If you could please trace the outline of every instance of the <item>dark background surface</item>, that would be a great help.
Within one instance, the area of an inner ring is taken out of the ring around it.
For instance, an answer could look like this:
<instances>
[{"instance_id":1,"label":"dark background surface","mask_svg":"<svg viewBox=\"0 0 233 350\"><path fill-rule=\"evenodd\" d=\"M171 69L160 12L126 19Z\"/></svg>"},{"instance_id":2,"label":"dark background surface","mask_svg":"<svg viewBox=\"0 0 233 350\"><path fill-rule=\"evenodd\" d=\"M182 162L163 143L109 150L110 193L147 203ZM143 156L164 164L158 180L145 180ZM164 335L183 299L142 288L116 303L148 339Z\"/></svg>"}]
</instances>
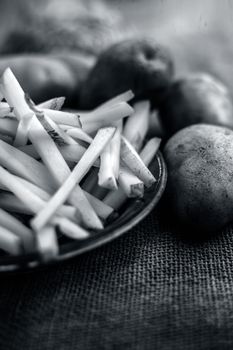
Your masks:
<instances>
[{"instance_id":1,"label":"dark background surface","mask_svg":"<svg viewBox=\"0 0 233 350\"><path fill-rule=\"evenodd\" d=\"M165 219L159 219L157 213L153 212L135 229L123 237L103 247L60 265L43 271L0 278L0 349L7 349L127 349L233 349L233 280L232 276L233 264L233 236L230 228L211 240L200 242L182 239L172 226L167 224Z\"/></svg>"},{"instance_id":2,"label":"dark background surface","mask_svg":"<svg viewBox=\"0 0 233 350\"><path fill-rule=\"evenodd\" d=\"M68 349L233 349L233 242L232 227L228 228L215 237L204 241L188 240L189 232L185 233L187 240L180 236L166 211L163 218L155 211L132 231L121 238L103 247L60 265L33 273L8 276L0 276L0 349ZM43 34L44 27L38 19L45 13L59 21L59 26L70 21L72 13L80 19L85 18L74 37L83 38L82 47L88 51L93 45L92 33L99 30L98 41L94 51L114 40L129 35L147 34L155 37L170 48L175 57L177 75L193 70L204 70L215 74L228 84L233 92L232 11L231 1L174 1L172 6L170 1L111 1L124 17L123 22L114 11L107 14L102 9L87 11L80 1L55 1L45 2L10 1L0 0L1 16L0 27L1 31L1 52L15 49L13 45L6 46L6 37L12 29L25 33L26 28L37 29ZM100 22L93 20L93 14L100 17ZM97 24L102 22L105 17L103 29ZM57 37L57 31L53 27L51 31ZM67 42L57 45L58 50ZM50 43L49 50L54 49Z\"/></svg>"}]
</instances>

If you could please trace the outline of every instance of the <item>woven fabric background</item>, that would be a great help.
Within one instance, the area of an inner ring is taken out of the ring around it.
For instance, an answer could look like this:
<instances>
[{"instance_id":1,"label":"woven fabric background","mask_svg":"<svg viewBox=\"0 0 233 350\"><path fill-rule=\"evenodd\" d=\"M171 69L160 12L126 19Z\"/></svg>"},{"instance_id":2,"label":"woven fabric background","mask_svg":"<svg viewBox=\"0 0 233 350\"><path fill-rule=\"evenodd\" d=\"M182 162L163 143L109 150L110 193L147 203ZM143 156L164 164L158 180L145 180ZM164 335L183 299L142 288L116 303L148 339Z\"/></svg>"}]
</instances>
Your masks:
<instances>
[{"instance_id":1,"label":"woven fabric background","mask_svg":"<svg viewBox=\"0 0 233 350\"><path fill-rule=\"evenodd\" d=\"M0 277L0 349L18 350L23 349L37 350L42 349L70 350L75 349L227 349L233 349L233 236L230 227L213 239L197 243L182 239L172 231L164 219L158 219L157 213L153 213L133 230L121 238L94 251L90 252L58 266L34 273Z\"/></svg>"}]
</instances>

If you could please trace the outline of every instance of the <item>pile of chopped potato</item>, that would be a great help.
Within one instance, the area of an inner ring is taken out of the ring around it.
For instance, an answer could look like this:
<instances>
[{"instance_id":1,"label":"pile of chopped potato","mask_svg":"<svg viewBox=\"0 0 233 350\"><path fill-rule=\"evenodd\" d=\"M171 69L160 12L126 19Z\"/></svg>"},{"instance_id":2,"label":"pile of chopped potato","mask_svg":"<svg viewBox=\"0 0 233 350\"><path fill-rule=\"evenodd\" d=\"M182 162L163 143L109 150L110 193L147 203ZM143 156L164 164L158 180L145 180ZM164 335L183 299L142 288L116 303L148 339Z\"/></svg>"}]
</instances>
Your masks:
<instances>
[{"instance_id":1,"label":"pile of chopped potato","mask_svg":"<svg viewBox=\"0 0 233 350\"><path fill-rule=\"evenodd\" d=\"M107 218L121 207L128 197L144 197L144 186L148 188L157 182L148 167L158 150L161 140L153 137L144 145L149 126L150 106L148 100L135 103L133 109L128 103L133 97L133 93L128 91L110 100L90 112L75 112L61 111L65 98L59 97L36 105L23 90L9 67L4 72L0 80L0 186L1 190L0 203L0 248L10 254L14 255L33 252L39 252L43 261L54 258L59 252L59 248L56 231L57 226L62 233L70 238L78 240L88 239L93 231L103 229ZM20 222L11 212L32 215L29 228ZM126 121L123 127L123 119L127 117Z\"/></svg>"}]
</instances>

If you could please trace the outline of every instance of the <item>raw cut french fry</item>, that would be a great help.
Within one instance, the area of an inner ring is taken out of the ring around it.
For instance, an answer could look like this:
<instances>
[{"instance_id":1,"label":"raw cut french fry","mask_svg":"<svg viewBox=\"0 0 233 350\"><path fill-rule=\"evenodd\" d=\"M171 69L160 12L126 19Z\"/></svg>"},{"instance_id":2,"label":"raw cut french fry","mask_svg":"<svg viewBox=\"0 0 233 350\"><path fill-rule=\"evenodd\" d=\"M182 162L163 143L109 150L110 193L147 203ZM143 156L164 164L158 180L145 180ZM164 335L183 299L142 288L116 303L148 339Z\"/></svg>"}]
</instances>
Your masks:
<instances>
[{"instance_id":1,"label":"raw cut french fry","mask_svg":"<svg viewBox=\"0 0 233 350\"><path fill-rule=\"evenodd\" d=\"M53 224L54 223L58 226L62 233L68 237L73 239L80 240L88 238L90 236L89 232L84 229L80 226L74 223L68 219L64 218L57 218L53 220Z\"/></svg>"},{"instance_id":2,"label":"raw cut french fry","mask_svg":"<svg viewBox=\"0 0 233 350\"><path fill-rule=\"evenodd\" d=\"M55 186L51 177L44 165L12 146L8 144L1 140L0 141L0 164L6 168L13 173L30 181L49 192L54 192Z\"/></svg>"},{"instance_id":3,"label":"raw cut french fry","mask_svg":"<svg viewBox=\"0 0 233 350\"><path fill-rule=\"evenodd\" d=\"M95 197L91 194L85 191L84 192L85 194L91 204L95 210L97 214L101 219L106 220L113 212L113 208L106 204L102 202L102 201Z\"/></svg>"},{"instance_id":4,"label":"raw cut french fry","mask_svg":"<svg viewBox=\"0 0 233 350\"><path fill-rule=\"evenodd\" d=\"M117 184L113 168L112 157L110 142L105 148L101 154L100 157L100 166L98 176L98 185L107 189L108 189L112 190L117 189Z\"/></svg>"},{"instance_id":5,"label":"raw cut french fry","mask_svg":"<svg viewBox=\"0 0 233 350\"><path fill-rule=\"evenodd\" d=\"M31 221L31 225L35 230L39 230L44 227L57 210L67 199L72 191L75 187L82 179L89 170L95 161L109 142L113 136L116 128L110 127L108 128L100 129L97 133L93 141L88 148L79 162L75 167L70 175L64 183L55 194L47 204L45 208L38 213Z\"/></svg>"},{"instance_id":6,"label":"raw cut french fry","mask_svg":"<svg viewBox=\"0 0 233 350\"><path fill-rule=\"evenodd\" d=\"M103 127L108 126L112 123L110 121L109 123L105 120L106 121L101 121L95 122L97 121L90 122L88 121L82 124L82 128L84 131L86 133L92 135L90 134L96 133L97 130Z\"/></svg>"},{"instance_id":7,"label":"raw cut french fry","mask_svg":"<svg viewBox=\"0 0 233 350\"><path fill-rule=\"evenodd\" d=\"M29 131L29 137L33 145L37 152L40 156L50 173L52 177L56 182L57 186L58 186L68 177L69 173L69 168L54 142L45 130L44 128L36 117L32 120Z\"/></svg>"},{"instance_id":8,"label":"raw cut french fry","mask_svg":"<svg viewBox=\"0 0 233 350\"><path fill-rule=\"evenodd\" d=\"M40 159L40 155L37 152L32 144L28 145L18 147L19 150L31 157L37 160Z\"/></svg>"},{"instance_id":9,"label":"raw cut french fry","mask_svg":"<svg viewBox=\"0 0 233 350\"><path fill-rule=\"evenodd\" d=\"M112 167L115 178L118 179L119 175L120 161L120 155L121 139L122 125L122 121L116 122L116 124L117 129L115 133L111 141L110 140L111 155L112 161L111 159L112 165Z\"/></svg>"},{"instance_id":10,"label":"raw cut french fry","mask_svg":"<svg viewBox=\"0 0 233 350\"><path fill-rule=\"evenodd\" d=\"M128 102L134 98L134 93L130 90L127 91L122 93L102 104L98 107L95 110L99 111L117 104L123 102Z\"/></svg>"},{"instance_id":11,"label":"raw cut french fry","mask_svg":"<svg viewBox=\"0 0 233 350\"><path fill-rule=\"evenodd\" d=\"M91 168L86 177L83 181L83 182L81 186L82 189L89 193L92 193L95 187L98 186L98 173L99 169L95 168Z\"/></svg>"},{"instance_id":12,"label":"raw cut french fry","mask_svg":"<svg viewBox=\"0 0 233 350\"><path fill-rule=\"evenodd\" d=\"M7 68L3 73L1 77L0 82L1 87L4 96L9 105L10 106L14 107L14 113L18 120L19 120L23 117L22 116L26 115L31 112L31 111L27 104L25 100L25 94L10 68Z\"/></svg>"},{"instance_id":13,"label":"raw cut french fry","mask_svg":"<svg viewBox=\"0 0 233 350\"><path fill-rule=\"evenodd\" d=\"M27 102L29 106L33 111L40 122L46 131L49 135L54 141L57 145L61 145L70 144L72 145L77 143L73 138L66 134L64 130L59 127L45 112L37 108L34 103L30 98L31 97L27 96Z\"/></svg>"},{"instance_id":14,"label":"raw cut french fry","mask_svg":"<svg viewBox=\"0 0 233 350\"><path fill-rule=\"evenodd\" d=\"M70 129L74 129L74 127L69 125L63 124L58 124L61 129L65 131L69 130Z\"/></svg>"},{"instance_id":15,"label":"raw cut french fry","mask_svg":"<svg viewBox=\"0 0 233 350\"><path fill-rule=\"evenodd\" d=\"M12 232L4 227L0 225L0 248L8 253L9 253L12 255L18 255L22 253L23 253L23 247L22 242L19 236L16 235Z\"/></svg>"},{"instance_id":16,"label":"raw cut french fry","mask_svg":"<svg viewBox=\"0 0 233 350\"><path fill-rule=\"evenodd\" d=\"M69 125L75 127L81 127L80 119L78 114L63 111L48 109L43 109L43 110L52 120L58 124L64 124Z\"/></svg>"},{"instance_id":17,"label":"raw cut french fry","mask_svg":"<svg viewBox=\"0 0 233 350\"><path fill-rule=\"evenodd\" d=\"M14 107L10 107L8 103L6 102L0 102L0 109L5 108L10 109L8 108L12 109Z\"/></svg>"},{"instance_id":18,"label":"raw cut french fry","mask_svg":"<svg viewBox=\"0 0 233 350\"><path fill-rule=\"evenodd\" d=\"M13 176L18 179L16 180L19 182L25 187L43 200L45 201L49 201L48 200L51 196L50 194L36 185L22 178L15 175ZM8 189L5 185L4 187L3 181L2 183L0 178L0 189L6 191L8 191Z\"/></svg>"},{"instance_id":19,"label":"raw cut french fry","mask_svg":"<svg viewBox=\"0 0 233 350\"><path fill-rule=\"evenodd\" d=\"M4 135L0 133L0 140L2 140L7 143L11 145L13 144L13 137L6 135Z\"/></svg>"},{"instance_id":20,"label":"raw cut french fry","mask_svg":"<svg viewBox=\"0 0 233 350\"><path fill-rule=\"evenodd\" d=\"M154 158L158 150L160 143L161 139L155 137L155 138L150 139L146 144L140 153L140 156L145 165L148 167L151 162ZM113 191L109 192L103 200L104 203L110 206L115 210L118 210L124 203L127 199L127 197L123 189L119 188L117 191Z\"/></svg>"},{"instance_id":21,"label":"raw cut french fry","mask_svg":"<svg viewBox=\"0 0 233 350\"><path fill-rule=\"evenodd\" d=\"M20 121L24 118L27 119L27 118L30 114L32 112L27 103L25 98L25 94L23 90L10 68L7 68L3 73L1 77L0 83L2 88L3 94L9 105L13 107L14 109L14 113L17 119ZM27 142L28 136L27 138L28 132L28 127L24 127L26 128L20 128L20 140L24 140L24 144L27 144L25 143L25 139ZM25 121L25 125L29 125L26 123Z\"/></svg>"},{"instance_id":22,"label":"raw cut french fry","mask_svg":"<svg viewBox=\"0 0 233 350\"><path fill-rule=\"evenodd\" d=\"M52 226L45 226L41 231L37 232L36 233L35 238L36 236L36 243L39 254L41 259L44 263L54 259L59 253L59 248L57 240L56 229Z\"/></svg>"},{"instance_id":23,"label":"raw cut french fry","mask_svg":"<svg viewBox=\"0 0 233 350\"><path fill-rule=\"evenodd\" d=\"M0 133L3 134L13 137L15 137L18 125L18 121L15 119L10 118L6 117L8 118L0 118Z\"/></svg>"},{"instance_id":24,"label":"raw cut french fry","mask_svg":"<svg viewBox=\"0 0 233 350\"><path fill-rule=\"evenodd\" d=\"M35 248L35 239L34 234L29 228L24 225L16 218L12 215L2 209L0 209L0 225L13 233L21 239L25 252L32 252Z\"/></svg>"},{"instance_id":25,"label":"raw cut french fry","mask_svg":"<svg viewBox=\"0 0 233 350\"><path fill-rule=\"evenodd\" d=\"M3 99L3 95L1 91L0 92L0 103ZM1 89L1 85L0 87Z\"/></svg>"},{"instance_id":26,"label":"raw cut french fry","mask_svg":"<svg viewBox=\"0 0 233 350\"><path fill-rule=\"evenodd\" d=\"M146 187L149 187L153 185L156 181L155 177L153 175L148 168L147 168L142 160L139 155L128 141L122 136L121 137L121 158L123 161L128 167L139 179L143 181Z\"/></svg>"},{"instance_id":27,"label":"raw cut french fry","mask_svg":"<svg viewBox=\"0 0 233 350\"><path fill-rule=\"evenodd\" d=\"M147 137L152 137L155 135L158 137L162 138L165 137L166 133L166 132L163 125L162 124L161 117L158 111L156 110L152 110L149 117L149 128Z\"/></svg>"},{"instance_id":28,"label":"raw cut french fry","mask_svg":"<svg viewBox=\"0 0 233 350\"><path fill-rule=\"evenodd\" d=\"M102 187L98 186L98 183L97 186L93 189L92 194L92 195L101 200L105 197L109 190L106 189Z\"/></svg>"},{"instance_id":29,"label":"raw cut french fry","mask_svg":"<svg viewBox=\"0 0 233 350\"><path fill-rule=\"evenodd\" d=\"M89 123L103 123L102 126L110 125L111 123L121 119L130 115L133 113L133 109L129 104L125 102L121 102L108 108L95 111L85 115L84 116L80 115L80 120L83 127Z\"/></svg>"},{"instance_id":30,"label":"raw cut french fry","mask_svg":"<svg viewBox=\"0 0 233 350\"><path fill-rule=\"evenodd\" d=\"M44 206L44 202L38 197L34 194L26 187L22 186L22 183L18 180L17 176L13 175L6 170L1 166L0 167L0 182L10 191L15 194L15 196L21 200L24 204L28 206L28 208L33 211L31 212L38 213Z\"/></svg>"},{"instance_id":31,"label":"raw cut french fry","mask_svg":"<svg viewBox=\"0 0 233 350\"><path fill-rule=\"evenodd\" d=\"M45 114L42 113L41 117L37 116L39 120L47 132L54 141L60 146L62 146L66 144L70 145L74 145L78 143L71 137L62 129L50 118Z\"/></svg>"},{"instance_id":32,"label":"raw cut french fry","mask_svg":"<svg viewBox=\"0 0 233 350\"><path fill-rule=\"evenodd\" d=\"M1 107L1 104L0 107L0 118L4 117L13 112L13 107Z\"/></svg>"},{"instance_id":33,"label":"raw cut french fry","mask_svg":"<svg viewBox=\"0 0 233 350\"><path fill-rule=\"evenodd\" d=\"M61 110L62 106L63 106L65 101L65 97L56 97L58 98L53 98L49 100L43 102L36 106L40 109L48 109L57 110Z\"/></svg>"},{"instance_id":34,"label":"raw cut french fry","mask_svg":"<svg viewBox=\"0 0 233 350\"><path fill-rule=\"evenodd\" d=\"M127 196L128 197L143 197L144 193L144 186L143 182L128 169L126 167L122 166L121 166L119 174L119 184Z\"/></svg>"},{"instance_id":35,"label":"raw cut french fry","mask_svg":"<svg viewBox=\"0 0 233 350\"><path fill-rule=\"evenodd\" d=\"M28 114L23 116L19 122L18 125L15 138L13 145L15 147L25 146L27 144L28 138L28 132L33 115L33 111Z\"/></svg>"},{"instance_id":36,"label":"raw cut french fry","mask_svg":"<svg viewBox=\"0 0 233 350\"><path fill-rule=\"evenodd\" d=\"M11 193L7 192L2 192L0 198L0 208L10 212L22 214L27 215L31 215L34 213L23 204L20 200Z\"/></svg>"},{"instance_id":37,"label":"raw cut french fry","mask_svg":"<svg viewBox=\"0 0 233 350\"><path fill-rule=\"evenodd\" d=\"M140 153L140 156L145 165L148 167L151 162L155 156L155 155L158 151L161 143L161 139L157 137L154 137L147 142L144 147Z\"/></svg>"},{"instance_id":38,"label":"raw cut french fry","mask_svg":"<svg viewBox=\"0 0 233 350\"><path fill-rule=\"evenodd\" d=\"M81 158L85 152L86 148L78 144L74 145L70 145L58 146L58 148L63 157L66 161L74 162L77 163ZM38 153L35 149L33 145L27 145L19 148L21 151L27 154L35 159L40 159L40 155ZM92 165L99 168L100 164L99 159L98 158L97 161Z\"/></svg>"},{"instance_id":39,"label":"raw cut french fry","mask_svg":"<svg viewBox=\"0 0 233 350\"><path fill-rule=\"evenodd\" d=\"M144 140L148 131L149 125L150 102L148 100L144 101L140 101L134 104L134 113L128 118L124 127L123 134L124 136L130 143L135 149L138 152L141 148Z\"/></svg>"},{"instance_id":40,"label":"raw cut french fry","mask_svg":"<svg viewBox=\"0 0 233 350\"><path fill-rule=\"evenodd\" d=\"M81 158L86 151L86 148L78 144L76 145L66 145L59 147L59 149L65 160L77 163L78 162L79 162ZM93 166L98 167L100 166L100 162L98 158L93 165Z\"/></svg>"},{"instance_id":41,"label":"raw cut french fry","mask_svg":"<svg viewBox=\"0 0 233 350\"><path fill-rule=\"evenodd\" d=\"M80 128L71 128L71 129L69 128L66 133L70 136L76 139L78 139L86 142L90 144L93 140L93 138L88 135L85 131Z\"/></svg>"},{"instance_id":42,"label":"raw cut french fry","mask_svg":"<svg viewBox=\"0 0 233 350\"><path fill-rule=\"evenodd\" d=\"M36 117L32 121L30 126L29 133L29 137L32 143L54 179L58 187L62 185L64 181L68 178L70 174L70 170L67 164L58 149L54 142L47 133ZM82 216L84 224L88 227L98 229L103 228L102 224L94 210L88 201L80 187L76 185L72 193L68 198L69 202L79 210Z\"/></svg>"},{"instance_id":43,"label":"raw cut french fry","mask_svg":"<svg viewBox=\"0 0 233 350\"><path fill-rule=\"evenodd\" d=\"M110 206L115 210L117 211L125 202L128 198L125 192L122 188L118 188L118 190L116 191L110 191L103 200L104 203Z\"/></svg>"}]
</instances>

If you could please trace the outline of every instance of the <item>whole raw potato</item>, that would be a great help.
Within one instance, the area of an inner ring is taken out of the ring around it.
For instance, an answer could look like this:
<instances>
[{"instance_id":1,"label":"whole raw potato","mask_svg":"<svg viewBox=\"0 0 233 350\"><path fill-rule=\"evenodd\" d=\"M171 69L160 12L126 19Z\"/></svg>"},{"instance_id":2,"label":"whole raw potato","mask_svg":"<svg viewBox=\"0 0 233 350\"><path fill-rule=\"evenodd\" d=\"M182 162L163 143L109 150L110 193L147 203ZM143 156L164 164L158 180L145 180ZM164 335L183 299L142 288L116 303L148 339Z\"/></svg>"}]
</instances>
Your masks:
<instances>
[{"instance_id":1,"label":"whole raw potato","mask_svg":"<svg viewBox=\"0 0 233 350\"><path fill-rule=\"evenodd\" d=\"M224 84L211 75L204 73L194 73L183 78L174 81L171 85L168 93L162 104L160 106L160 118L167 135L170 136L181 129L188 126L201 123L225 126L233 129L233 107L228 89Z\"/></svg>"},{"instance_id":2,"label":"whole raw potato","mask_svg":"<svg viewBox=\"0 0 233 350\"><path fill-rule=\"evenodd\" d=\"M183 129L171 137L165 146L164 151L164 155L168 170L168 180L166 192L166 203L171 208L173 213L180 222L192 229L209 232L219 230L225 225L233 220L233 131L224 127L202 124L198 124Z\"/></svg>"},{"instance_id":3,"label":"whole raw potato","mask_svg":"<svg viewBox=\"0 0 233 350\"><path fill-rule=\"evenodd\" d=\"M85 81L81 90L80 102L82 107L88 109L93 108L113 97L130 89L133 91L137 99L147 98L151 97L155 106L164 97L171 83L174 73L173 61L171 56L169 50L151 39L145 38L135 38L121 41L111 46L100 55L96 63Z\"/></svg>"}]
</instances>

